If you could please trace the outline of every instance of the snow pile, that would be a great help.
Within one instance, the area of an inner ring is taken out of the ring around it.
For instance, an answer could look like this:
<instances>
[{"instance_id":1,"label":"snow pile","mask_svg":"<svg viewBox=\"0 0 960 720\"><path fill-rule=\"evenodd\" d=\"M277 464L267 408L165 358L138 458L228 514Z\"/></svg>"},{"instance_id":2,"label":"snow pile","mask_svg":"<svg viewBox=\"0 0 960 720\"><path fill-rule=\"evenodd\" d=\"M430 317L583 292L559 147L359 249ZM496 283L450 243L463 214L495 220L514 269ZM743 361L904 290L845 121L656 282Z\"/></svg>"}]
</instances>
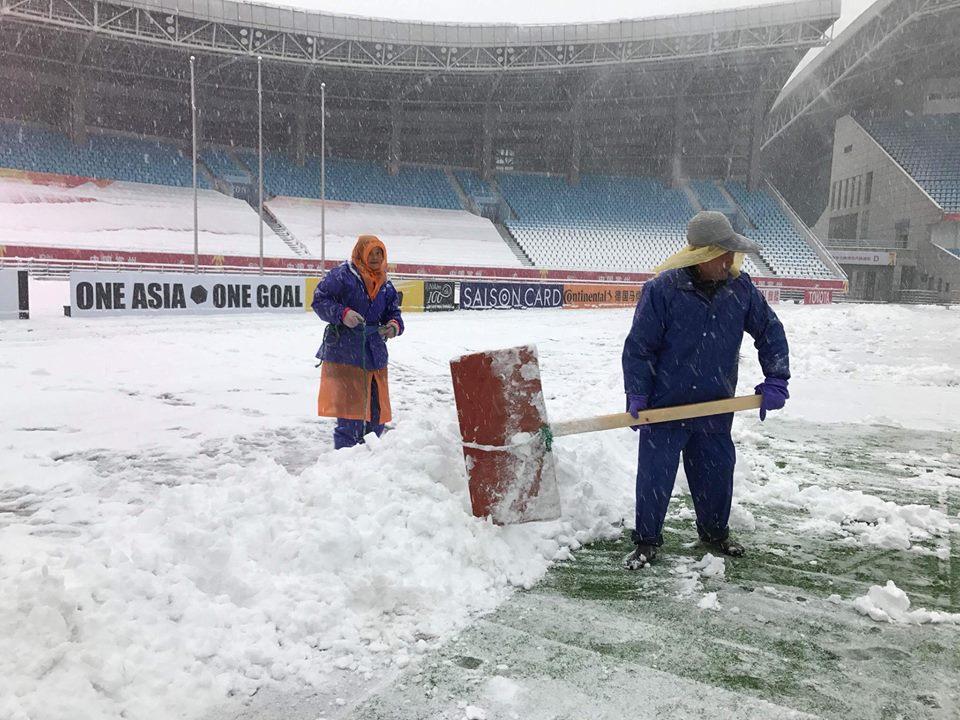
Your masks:
<instances>
[{"instance_id":1,"label":"snow pile","mask_svg":"<svg viewBox=\"0 0 960 720\"><path fill-rule=\"evenodd\" d=\"M563 513L561 521L499 527L472 517L450 383L449 358L478 350L537 343L549 417L560 420L623 409L620 354L631 311L542 311L410 315L405 336L391 344L391 391L397 427L372 446L336 452L329 449L332 423L312 417L317 381L313 357L323 326L312 317L67 320L39 307L36 321L4 326L0 367L11 388L0 417L0 679L0 718L17 720L198 717L207 704L273 687L281 692L337 687L347 673L379 681L499 602L593 538L618 537L632 522L637 435L627 430L558 438L554 449ZM761 426L754 413L738 415L734 425L739 457L733 526L748 530L765 522L766 508L793 507L810 515L805 531L840 535L843 542L901 547L948 532L958 521L926 505L902 505L842 489L846 469L824 476L822 466L777 468L762 443L794 441L803 424L862 423L871 415L887 414L912 427L953 430L960 389L909 384L900 389L835 373L827 358L820 370L797 374L787 408ZM893 310L873 306L814 308L781 307L797 365L813 365L832 346L843 361L876 345L875 363L913 358L922 366L960 357L960 333L941 309ZM725 573L723 558L679 559L675 575L683 596L709 607ZM511 699L529 690L502 682L468 701L494 717L510 717ZM759 381L755 358L745 345L741 390ZM951 454L923 482L947 483ZM36 300L60 304L59 293L34 294ZM933 465L928 452L900 461Z\"/></svg>"},{"instance_id":2,"label":"snow pile","mask_svg":"<svg viewBox=\"0 0 960 720\"><path fill-rule=\"evenodd\" d=\"M6 245L17 245L101 249L108 255L149 251L193 254L193 189L114 181L102 187L90 182L74 187L35 184L15 178L0 178L0 233ZM198 192L198 241L201 254L249 256L256 257L259 251L259 216L246 202L201 188ZM294 257L295 253L268 227L264 225L264 254L273 257Z\"/></svg>"},{"instance_id":3,"label":"snow pile","mask_svg":"<svg viewBox=\"0 0 960 720\"><path fill-rule=\"evenodd\" d=\"M863 492L809 485L804 487L781 472L773 475L769 481L763 484L758 483L745 472L739 472L734 490L739 503L747 502L759 505L792 507L802 509L810 514L811 519L801 524L800 531L843 538L852 545L871 545L883 548L909 550L914 542L947 536L951 531L960 530L960 524L941 511L927 505L913 504L900 505Z\"/></svg>"},{"instance_id":4,"label":"snow pile","mask_svg":"<svg viewBox=\"0 0 960 720\"><path fill-rule=\"evenodd\" d=\"M677 596L682 599L703 591L703 579L715 579L721 582L725 576L725 558L716 557L710 553L706 553L700 560L692 563L680 563L669 571L678 577L678 589ZM702 609L720 610L721 606L717 600L717 592L709 592L697 604Z\"/></svg>"},{"instance_id":5,"label":"snow pile","mask_svg":"<svg viewBox=\"0 0 960 720\"><path fill-rule=\"evenodd\" d=\"M431 426L431 440L424 442L425 428L411 421L409 429L387 433L377 445L328 454L298 476L265 458L249 466L222 464L212 478L182 477L179 484L157 487L132 477L105 479L89 469L70 468L54 479L61 493L40 519L71 541L31 534L25 525L0 528L0 673L10 685L0 716L15 719L66 716L69 708L84 707L89 717L173 717L225 695L249 695L265 684L320 685L337 668L371 676L384 668L405 666L413 657L466 623L472 615L492 609L515 587L532 587L553 560L597 536L616 536L615 519L585 495L561 453L559 474L572 511L563 521L499 527L470 515L463 462L455 425Z\"/></svg>"},{"instance_id":6,"label":"snow pile","mask_svg":"<svg viewBox=\"0 0 960 720\"><path fill-rule=\"evenodd\" d=\"M697 607L702 610L710 610L719 612L722 608L722 606L718 600L717 596L717 592L709 592L703 596L703 598L697 603Z\"/></svg>"},{"instance_id":7,"label":"snow pile","mask_svg":"<svg viewBox=\"0 0 960 720\"><path fill-rule=\"evenodd\" d=\"M892 581L888 580L885 586L873 585L866 595L854 599L853 604L857 611L878 622L909 624L944 623L960 624L960 613L948 613L923 609L910 610L911 602L907 594Z\"/></svg>"},{"instance_id":8,"label":"snow pile","mask_svg":"<svg viewBox=\"0 0 960 720\"><path fill-rule=\"evenodd\" d=\"M510 268L520 267L521 263L506 244L491 221L462 210L434 209L327 201L325 216L325 257L341 260L349 257L358 235L375 234L386 243L390 263L488 266ZM319 200L278 196L266 203L270 210L318 258L321 253L321 204Z\"/></svg>"}]
</instances>

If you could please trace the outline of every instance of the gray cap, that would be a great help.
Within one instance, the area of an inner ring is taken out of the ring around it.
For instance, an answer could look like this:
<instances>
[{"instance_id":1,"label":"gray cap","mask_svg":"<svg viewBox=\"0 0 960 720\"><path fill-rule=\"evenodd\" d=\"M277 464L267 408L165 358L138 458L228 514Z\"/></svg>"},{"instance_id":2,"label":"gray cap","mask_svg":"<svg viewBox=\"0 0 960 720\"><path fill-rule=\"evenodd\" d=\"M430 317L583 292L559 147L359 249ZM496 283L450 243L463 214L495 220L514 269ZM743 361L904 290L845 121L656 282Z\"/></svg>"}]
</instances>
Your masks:
<instances>
[{"instance_id":1,"label":"gray cap","mask_svg":"<svg viewBox=\"0 0 960 720\"><path fill-rule=\"evenodd\" d=\"M714 245L730 251L742 253L759 253L759 247L751 240L735 232L729 220L724 213L717 211L700 211L688 222L686 235L688 244L693 247L699 247Z\"/></svg>"}]
</instances>

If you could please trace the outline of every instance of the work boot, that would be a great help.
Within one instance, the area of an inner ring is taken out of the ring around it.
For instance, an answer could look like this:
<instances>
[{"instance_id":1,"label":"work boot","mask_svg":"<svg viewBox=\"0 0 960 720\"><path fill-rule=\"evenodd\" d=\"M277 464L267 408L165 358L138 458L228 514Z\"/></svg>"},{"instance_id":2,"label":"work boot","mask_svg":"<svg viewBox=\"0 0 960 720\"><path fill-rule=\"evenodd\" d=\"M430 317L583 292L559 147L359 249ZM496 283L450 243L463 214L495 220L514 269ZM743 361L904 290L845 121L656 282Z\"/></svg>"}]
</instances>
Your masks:
<instances>
[{"instance_id":1,"label":"work boot","mask_svg":"<svg viewBox=\"0 0 960 720\"><path fill-rule=\"evenodd\" d=\"M741 544L729 537L720 541L712 541L701 537L701 542L708 546L719 550L722 554L733 557L742 557L745 553L745 549Z\"/></svg>"},{"instance_id":2,"label":"work boot","mask_svg":"<svg viewBox=\"0 0 960 720\"><path fill-rule=\"evenodd\" d=\"M657 546L646 544L637 544L633 552L632 552L624 558L624 565L627 570L634 571L642 569L648 564L653 562L657 555Z\"/></svg>"}]
</instances>

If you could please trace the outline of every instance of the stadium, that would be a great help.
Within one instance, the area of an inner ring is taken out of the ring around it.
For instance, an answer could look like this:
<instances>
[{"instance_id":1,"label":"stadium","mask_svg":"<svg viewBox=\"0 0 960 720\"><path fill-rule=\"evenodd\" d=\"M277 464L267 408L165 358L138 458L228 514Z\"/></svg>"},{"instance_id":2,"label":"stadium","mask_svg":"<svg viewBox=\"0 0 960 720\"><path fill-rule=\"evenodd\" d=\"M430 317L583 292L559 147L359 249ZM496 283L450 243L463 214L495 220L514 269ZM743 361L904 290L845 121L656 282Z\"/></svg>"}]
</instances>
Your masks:
<instances>
[{"instance_id":1,"label":"stadium","mask_svg":"<svg viewBox=\"0 0 960 720\"><path fill-rule=\"evenodd\" d=\"M257 58L262 58L266 255L270 267L316 268L320 249L320 84L326 86L326 188L330 258L341 260L355 236L369 230L391 240L396 274L426 267L492 268L503 276L637 280L684 243L685 220L698 209L722 209L764 249L747 260L746 269L794 293L808 287L843 290L843 272L761 172L760 144L768 109L805 49L823 45L839 10L835 2L806 2L688 16L580 26L445 26L322 16L235 4L181 7L92 3L87 6L10 3L4 7L4 151L7 256L78 262L121 258L126 262L174 265L191 253L191 166L190 57L195 57L199 175L199 247L207 264L243 265L258 254L258 187ZM161 213L172 226L141 231L133 219ZM84 220L68 232L60 230L76 206L82 200ZM49 175L96 179L100 186L79 184L42 179ZM41 236L47 248L29 251Z\"/></svg>"},{"instance_id":2,"label":"stadium","mask_svg":"<svg viewBox=\"0 0 960 720\"><path fill-rule=\"evenodd\" d=\"M0 535L0 719L269 720L561 720L567 718L952 718L960 711L960 493L956 423L960 392L960 0L875 0L853 13L845 0L792 0L743 6L705 0L693 12L607 20L503 21L399 19L225 0L0 0ZM644 493L643 475L688 434L714 450L676 449L667 489ZM718 243L695 249L687 228L701 211L720 211ZM707 277L708 265L733 254L739 234L748 241L742 271ZM641 537L641 505L655 496L665 509L654 541ZM667 402L650 388L675 371L678 400ZM345 410L331 377L363 404Z\"/></svg>"}]
</instances>

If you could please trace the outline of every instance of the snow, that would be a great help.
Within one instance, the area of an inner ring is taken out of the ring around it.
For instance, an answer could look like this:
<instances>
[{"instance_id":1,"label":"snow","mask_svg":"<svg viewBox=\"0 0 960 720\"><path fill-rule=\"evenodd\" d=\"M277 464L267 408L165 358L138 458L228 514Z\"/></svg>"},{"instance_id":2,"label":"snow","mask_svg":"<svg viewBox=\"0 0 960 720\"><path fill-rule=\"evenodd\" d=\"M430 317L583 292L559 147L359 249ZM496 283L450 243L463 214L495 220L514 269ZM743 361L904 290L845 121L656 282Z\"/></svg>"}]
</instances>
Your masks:
<instances>
[{"instance_id":1,"label":"snow","mask_svg":"<svg viewBox=\"0 0 960 720\"><path fill-rule=\"evenodd\" d=\"M719 612L722 608L722 606L718 600L717 592L710 592L704 595L702 599L697 603L697 607L702 610L710 610Z\"/></svg>"},{"instance_id":2,"label":"snow","mask_svg":"<svg viewBox=\"0 0 960 720\"><path fill-rule=\"evenodd\" d=\"M115 182L102 187L90 182L72 188L38 184L14 178L0 178L0 243L8 245L101 249L107 254L150 251L193 254L193 189L123 182ZM259 217L247 203L211 190L198 190L198 243L201 254L257 257L259 253ZM292 257L296 254L264 224L264 255L271 257Z\"/></svg>"},{"instance_id":3,"label":"snow","mask_svg":"<svg viewBox=\"0 0 960 720\"><path fill-rule=\"evenodd\" d=\"M521 266L520 262L503 240L491 221L463 211L327 201L325 214L326 254L327 259L343 260L349 257L358 235L375 234L387 245L389 263L489 266L508 268ZM274 214L315 257L321 257L321 204L319 200L287 197L277 197L266 204Z\"/></svg>"},{"instance_id":4,"label":"snow","mask_svg":"<svg viewBox=\"0 0 960 720\"><path fill-rule=\"evenodd\" d=\"M888 580L885 586L873 585L866 595L858 597L852 602L856 610L878 622L913 624L938 623L960 623L960 613L947 613L922 609L910 610L911 602L907 594L892 581Z\"/></svg>"},{"instance_id":5,"label":"snow","mask_svg":"<svg viewBox=\"0 0 960 720\"><path fill-rule=\"evenodd\" d=\"M395 427L373 446L333 452L330 421L312 417L318 373L312 359L323 328L314 316L69 319L59 316L63 284L32 282L33 320L0 324L0 368L7 388L0 423L0 676L0 717L16 720L196 717L262 690L336 689L350 677L372 682L408 665L522 588L532 587L553 563L594 539L617 537L631 520L636 436L628 430L557 438L554 455L564 514L560 520L500 527L471 515L448 361L467 352L532 343L538 346L545 401L552 419L566 419L622 409L620 352L631 310L410 314L405 335L390 342ZM872 429L880 415L912 430L951 430L960 406L960 387L950 382L960 364L960 315L955 307L781 306L797 370L786 409L761 424L753 413L738 415L733 431L740 448L735 498L741 523L758 523L765 508L783 506L805 515L812 533L920 553L915 541L950 533L960 522L938 505L900 504L844 489L844 467L823 478L770 462L761 442L791 442L815 452L831 450L793 433L800 421ZM676 582L688 581L691 606L722 609L725 561L708 554L690 561ZM899 622L947 622L932 611L911 610L889 585L860 603ZM508 718L511 699L524 690L505 679L462 699L471 707ZM753 351L745 342L740 386L750 388L761 379ZM957 481L938 471L923 479L935 489ZM917 460L946 467L956 459L917 454ZM885 379L883 368L897 368L897 387ZM939 362L951 371L933 375L923 369ZM847 372L866 359L875 372Z\"/></svg>"}]
</instances>

